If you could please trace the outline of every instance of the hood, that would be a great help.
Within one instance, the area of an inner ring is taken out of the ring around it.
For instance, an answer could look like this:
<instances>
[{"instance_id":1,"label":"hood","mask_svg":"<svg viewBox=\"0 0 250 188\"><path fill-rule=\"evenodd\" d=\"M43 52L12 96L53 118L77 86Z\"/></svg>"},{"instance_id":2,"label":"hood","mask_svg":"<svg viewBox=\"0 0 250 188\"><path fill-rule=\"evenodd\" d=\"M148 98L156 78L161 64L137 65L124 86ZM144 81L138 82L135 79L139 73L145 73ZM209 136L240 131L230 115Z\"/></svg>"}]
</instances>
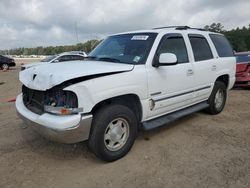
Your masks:
<instances>
[{"instance_id":1,"label":"hood","mask_svg":"<svg viewBox=\"0 0 250 188\"><path fill-rule=\"evenodd\" d=\"M247 63L237 63L236 68L236 72L243 72L247 70L248 66L250 66L250 62L245 62Z\"/></svg>"},{"instance_id":2,"label":"hood","mask_svg":"<svg viewBox=\"0 0 250 188\"><path fill-rule=\"evenodd\" d=\"M71 61L63 63L54 63L44 64L40 66L34 66L24 70L19 73L19 78L22 83L27 87L35 90L39 90L44 91L62 83L69 80L83 77L88 76L110 73L115 73L125 71L129 71L133 69L134 65L117 63L104 62L100 61Z\"/></svg>"}]
</instances>

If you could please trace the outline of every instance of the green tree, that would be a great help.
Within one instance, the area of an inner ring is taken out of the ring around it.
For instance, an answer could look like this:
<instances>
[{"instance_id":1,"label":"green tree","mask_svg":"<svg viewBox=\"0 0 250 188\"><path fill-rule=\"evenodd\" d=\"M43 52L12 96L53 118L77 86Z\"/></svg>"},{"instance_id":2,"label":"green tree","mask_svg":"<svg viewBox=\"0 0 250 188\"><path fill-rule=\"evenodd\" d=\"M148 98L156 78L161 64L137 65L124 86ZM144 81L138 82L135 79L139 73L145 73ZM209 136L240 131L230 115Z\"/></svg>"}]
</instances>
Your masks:
<instances>
[{"instance_id":1,"label":"green tree","mask_svg":"<svg viewBox=\"0 0 250 188\"><path fill-rule=\"evenodd\" d=\"M225 27L220 23L212 23L211 25L207 25L203 28L205 29L213 32L220 32L220 33L224 31L223 28Z\"/></svg>"}]
</instances>

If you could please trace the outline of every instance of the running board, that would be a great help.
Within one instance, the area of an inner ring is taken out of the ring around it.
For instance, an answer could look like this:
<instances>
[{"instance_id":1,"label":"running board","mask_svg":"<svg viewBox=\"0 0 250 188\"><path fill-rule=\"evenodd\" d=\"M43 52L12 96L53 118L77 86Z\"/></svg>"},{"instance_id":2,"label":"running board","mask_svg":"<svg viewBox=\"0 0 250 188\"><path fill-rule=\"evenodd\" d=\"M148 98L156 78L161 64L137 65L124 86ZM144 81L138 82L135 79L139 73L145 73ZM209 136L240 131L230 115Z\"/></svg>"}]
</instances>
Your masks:
<instances>
[{"instance_id":1,"label":"running board","mask_svg":"<svg viewBox=\"0 0 250 188\"><path fill-rule=\"evenodd\" d=\"M188 115L193 113L204 109L210 106L209 105L205 100L205 102L199 103L197 104L186 108L178 111L177 112L173 112L169 114L156 118L152 120L147 121L142 123L142 126L143 130L150 130L170 123L180 118Z\"/></svg>"}]
</instances>

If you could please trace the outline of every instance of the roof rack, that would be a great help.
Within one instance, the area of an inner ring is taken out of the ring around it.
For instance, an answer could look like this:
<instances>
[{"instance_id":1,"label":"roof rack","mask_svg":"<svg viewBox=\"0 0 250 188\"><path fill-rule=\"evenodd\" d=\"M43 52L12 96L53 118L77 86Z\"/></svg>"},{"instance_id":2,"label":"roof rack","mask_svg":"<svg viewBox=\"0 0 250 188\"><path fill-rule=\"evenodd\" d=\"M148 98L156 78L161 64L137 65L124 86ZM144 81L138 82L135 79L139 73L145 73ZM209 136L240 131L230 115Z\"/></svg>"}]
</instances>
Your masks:
<instances>
[{"instance_id":1,"label":"roof rack","mask_svg":"<svg viewBox=\"0 0 250 188\"><path fill-rule=\"evenodd\" d=\"M191 27L188 29L192 29L202 31L209 31L207 29L199 28L191 28Z\"/></svg>"},{"instance_id":2,"label":"roof rack","mask_svg":"<svg viewBox=\"0 0 250 188\"><path fill-rule=\"evenodd\" d=\"M153 30L161 29L174 28L190 28L187 26L164 26L166 27L161 27L153 28Z\"/></svg>"},{"instance_id":3,"label":"roof rack","mask_svg":"<svg viewBox=\"0 0 250 188\"><path fill-rule=\"evenodd\" d=\"M208 31L206 29L198 28L192 28L188 26L169 26L165 27L161 27L153 28L153 30L161 29L174 28L176 29L174 30L182 30L193 29L203 31Z\"/></svg>"}]
</instances>

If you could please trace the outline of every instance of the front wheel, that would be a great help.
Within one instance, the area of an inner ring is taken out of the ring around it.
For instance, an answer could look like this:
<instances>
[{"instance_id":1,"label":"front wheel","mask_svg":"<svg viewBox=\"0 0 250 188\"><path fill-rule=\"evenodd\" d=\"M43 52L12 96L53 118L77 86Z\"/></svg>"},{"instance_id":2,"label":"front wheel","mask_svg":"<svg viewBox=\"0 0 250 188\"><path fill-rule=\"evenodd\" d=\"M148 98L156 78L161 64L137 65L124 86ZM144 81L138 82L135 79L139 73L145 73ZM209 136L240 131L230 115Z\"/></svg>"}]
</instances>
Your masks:
<instances>
[{"instance_id":1,"label":"front wheel","mask_svg":"<svg viewBox=\"0 0 250 188\"><path fill-rule=\"evenodd\" d=\"M135 115L132 110L127 107L122 105L115 104L113 105L109 105L97 111L94 115L90 137L88 143L90 150L93 151L96 156L103 160L108 162L116 160L121 158L128 153L132 146L136 137L137 133L137 120Z\"/></svg>"},{"instance_id":2,"label":"front wheel","mask_svg":"<svg viewBox=\"0 0 250 188\"><path fill-rule=\"evenodd\" d=\"M1 68L3 68L1 69L5 71L9 69L9 65L7 64L2 64Z\"/></svg>"},{"instance_id":3,"label":"front wheel","mask_svg":"<svg viewBox=\"0 0 250 188\"><path fill-rule=\"evenodd\" d=\"M227 96L227 90L226 86L223 82L219 81L216 81L212 92L210 96L208 101L209 105L209 107L205 110L210 114L215 115L220 113L224 108L226 102Z\"/></svg>"}]
</instances>

